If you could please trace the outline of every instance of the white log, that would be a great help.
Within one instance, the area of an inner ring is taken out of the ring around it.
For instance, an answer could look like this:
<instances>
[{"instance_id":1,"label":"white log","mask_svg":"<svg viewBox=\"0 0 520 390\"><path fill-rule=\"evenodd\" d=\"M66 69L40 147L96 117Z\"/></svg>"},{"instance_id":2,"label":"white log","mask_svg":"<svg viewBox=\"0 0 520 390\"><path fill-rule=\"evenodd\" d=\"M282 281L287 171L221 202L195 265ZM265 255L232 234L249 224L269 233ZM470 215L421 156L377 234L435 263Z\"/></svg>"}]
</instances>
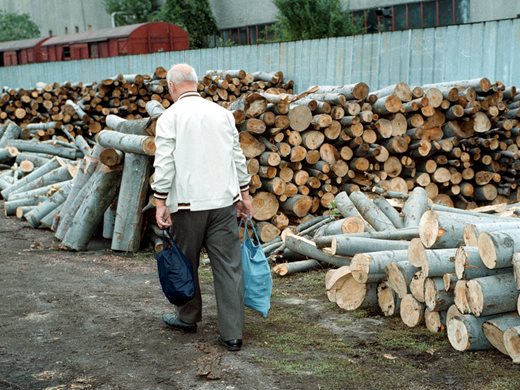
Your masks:
<instances>
[{"instance_id":1,"label":"white log","mask_svg":"<svg viewBox=\"0 0 520 390\"><path fill-rule=\"evenodd\" d=\"M342 216L346 218L351 217L361 217L361 215L354 204L350 199L346 192L342 191L335 196L335 204L338 209L342 215ZM365 232L374 232L375 230L370 224L363 219L365 226Z\"/></svg>"},{"instance_id":2,"label":"white log","mask_svg":"<svg viewBox=\"0 0 520 390\"><path fill-rule=\"evenodd\" d=\"M117 149L127 153L145 154L151 156L155 155L155 142L154 137L141 135L130 134L126 134L115 131L103 130L96 135L96 141L101 145L105 147Z\"/></svg>"},{"instance_id":3,"label":"white log","mask_svg":"<svg viewBox=\"0 0 520 390\"><path fill-rule=\"evenodd\" d=\"M508 230L507 231L486 233L486 232L481 233L478 238L478 247L480 256L485 266L490 269L511 267L514 253L520 251L520 240L518 235L518 231Z\"/></svg>"},{"instance_id":4,"label":"white log","mask_svg":"<svg viewBox=\"0 0 520 390\"><path fill-rule=\"evenodd\" d=\"M446 273L451 273L455 271L455 256L457 249L453 248L444 249L424 250L425 260L422 264L421 268L426 277L442 277Z\"/></svg>"},{"instance_id":5,"label":"white log","mask_svg":"<svg viewBox=\"0 0 520 390\"><path fill-rule=\"evenodd\" d=\"M81 206L76 213L74 217L74 221L66 233L62 243L69 248L76 250L86 250L89 241L103 217L105 211L116 195L118 190L121 174L121 167L109 168L100 164L87 184L89 188L89 192Z\"/></svg>"},{"instance_id":6,"label":"white log","mask_svg":"<svg viewBox=\"0 0 520 390\"><path fill-rule=\"evenodd\" d=\"M350 265L353 278L360 283L371 283L380 281L385 278L385 267L392 262L397 263L406 261L407 257L407 250L392 250L390 251L370 252L357 254L353 257Z\"/></svg>"},{"instance_id":7,"label":"white log","mask_svg":"<svg viewBox=\"0 0 520 390\"><path fill-rule=\"evenodd\" d=\"M500 274L473 279L467 282L466 294L471 313L477 317L510 312L516 310L519 292L514 281L514 277L512 273Z\"/></svg>"},{"instance_id":8,"label":"white log","mask_svg":"<svg viewBox=\"0 0 520 390\"><path fill-rule=\"evenodd\" d=\"M407 249L409 245L409 241L387 240L374 239L370 238L354 237L345 236L341 238L333 238L331 248L332 255L349 256L353 256L359 253L384 251L401 250Z\"/></svg>"},{"instance_id":9,"label":"white log","mask_svg":"<svg viewBox=\"0 0 520 390\"><path fill-rule=\"evenodd\" d=\"M63 203L57 207L41 219L40 223L40 227L44 227L48 228L52 230L55 223L55 219L59 218L59 213L62 209Z\"/></svg>"},{"instance_id":10,"label":"white log","mask_svg":"<svg viewBox=\"0 0 520 390\"><path fill-rule=\"evenodd\" d=\"M378 300L378 304L381 310L385 316L392 316L399 312L401 299L396 295L393 289L389 287L387 283L384 281L378 284L377 294Z\"/></svg>"},{"instance_id":11,"label":"white log","mask_svg":"<svg viewBox=\"0 0 520 390\"><path fill-rule=\"evenodd\" d=\"M338 256L328 255L324 253L319 249L315 245L313 242L294 235L288 235L285 239L285 243L287 248L297 253L299 253L322 262L330 264L337 267L348 265L350 264L350 259L348 258Z\"/></svg>"},{"instance_id":12,"label":"white log","mask_svg":"<svg viewBox=\"0 0 520 390\"><path fill-rule=\"evenodd\" d=\"M482 324L490 318L482 317L478 318L469 314L467 315L462 315L451 318L447 323L447 330L448 338L452 347L458 351L470 351L491 349L493 347L486 338L482 329Z\"/></svg>"},{"instance_id":13,"label":"white log","mask_svg":"<svg viewBox=\"0 0 520 390\"><path fill-rule=\"evenodd\" d=\"M474 247L462 246L457 249L455 256L455 273L458 279L466 279L468 280L481 277L511 272L512 271L508 268L490 269L485 266L481 259L478 248Z\"/></svg>"},{"instance_id":14,"label":"white log","mask_svg":"<svg viewBox=\"0 0 520 390\"><path fill-rule=\"evenodd\" d=\"M504 343L504 334L506 330L515 327L520 326L520 316L515 312L501 315L495 318L491 318L483 323L482 326L484 334L490 343L499 351L504 354L509 355Z\"/></svg>"},{"instance_id":15,"label":"white log","mask_svg":"<svg viewBox=\"0 0 520 390\"><path fill-rule=\"evenodd\" d=\"M56 192L45 201L40 204L30 212L25 215L26 220L30 223L31 226L35 228L39 226L42 218L43 218L54 209L55 209L64 202L71 188L71 180L69 180Z\"/></svg>"},{"instance_id":16,"label":"white log","mask_svg":"<svg viewBox=\"0 0 520 390\"><path fill-rule=\"evenodd\" d=\"M422 216L428 209L428 196L425 190L421 187L416 187L405 202L403 206L402 212L404 216L404 227L418 227L420 220Z\"/></svg>"},{"instance_id":17,"label":"white log","mask_svg":"<svg viewBox=\"0 0 520 390\"><path fill-rule=\"evenodd\" d=\"M442 278L438 277L439 278L427 278L425 282L425 303L427 308L431 311L443 311L447 310L450 306L454 304L454 293L445 291L444 286L444 282Z\"/></svg>"},{"instance_id":18,"label":"white log","mask_svg":"<svg viewBox=\"0 0 520 390\"><path fill-rule=\"evenodd\" d=\"M410 294L406 294L401 300L400 309L400 315L403 322L409 327L415 327L419 325L424 322L424 315L425 305L417 300Z\"/></svg>"},{"instance_id":19,"label":"white log","mask_svg":"<svg viewBox=\"0 0 520 390\"><path fill-rule=\"evenodd\" d=\"M35 170L28 175L21 179L11 186L3 190L1 194L4 199L8 199L10 193L21 187L26 184L60 167L65 166L65 162L58 157L54 157L54 158L39 168Z\"/></svg>"},{"instance_id":20,"label":"white log","mask_svg":"<svg viewBox=\"0 0 520 390\"><path fill-rule=\"evenodd\" d=\"M49 154L69 159L74 160L78 157L77 150L74 148L66 147L55 142L50 143L36 142L21 140L10 140L8 143L9 146L16 147L19 151L40 153Z\"/></svg>"},{"instance_id":21,"label":"white log","mask_svg":"<svg viewBox=\"0 0 520 390\"><path fill-rule=\"evenodd\" d=\"M416 272L416 268L409 264L407 260L402 262L388 264L385 269L385 273L387 277L387 282L390 287L396 292L401 299L408 293L408 287Z\"/></svg>"},{"instance_id":22,"label":"white log","mask_svg":"<svg viewBox=\"0 0 520 390\"><path fill-rule=\"evenodd\" d=\"M405 227L404 221L401 215L397 211L385 198L381 197L376 197L373 201L381 210L388 218L393 224L396 228L400 229Z\"/></svg>"},{"instance_id":23,"label":"white log","mask_svg":"<svg viewBox=\"0 0 520 390\"><path fill-rule=\"evenodd\" d=\"M514 363L520 363L520 326L516 326L505 330L503 337L504 337L503 341L507 353L512 359Z\"/></svg>"},{"instance_id":24,"label":"white log","mask_svg":"<svg viewBox=\"0 0 520 390\"><path fill-rule=\"evenodd\" d=\"M143 215L141 211L145 204L147 197L148 184L151 168L150 157L137 154L127 153L125 159L119 194L114 230L114 234L112 240L111 249L116 251L135 252L139 249L143 219Z\"/></svg>"},{"instance_id":25,"label":"white log","mask_svg":"<svg viewBox=\"0 0 520 390\"><path fill-rule=\"evenodd\" d=\"M350 199L357 209L361 215L374 229L379 231L388 230L397 230L393 224L380 209L367 198L361 191L356 191L350 194Z\"/></svg>"},{"instance_id":26,"label":"white log","mask_svg":"<svg viewBox=\"0 0 520 390\"><path fill-rule=\"evenodd\" d=\"M478 224L469 224L464 227L464 241L466 246L478 246L478 237L481 233L488 232L492 232L508 230L520 229L520 221L516 222L511 221L509 222L501 221L503 222L494 222Z\"/></svg>"},{"instance_id":27,"label":"white log","mask_svg":"<svg viewBox=\"0 0 520 390\"><path fill-rule=\"evenodd\" d=\"M74 167L70 165L67 165L56 169L47 173L40 177L22 186L15 189L11 194L25 192L51 184L61 182L72 179L75 175L76 171Z\"/></svg>"},{"instance_id":28,"label":"white log","mask_svg":"<svg viewBox=\"0 0 520 390\"><path fill-rule=\"evenodd\" d=\"M21 133L21 128L17 125L14 122L10 121L5 129L4 133L0 139L0 148L2 148L8 145L8 143L19 138Z\"/></svg>"}]
</instances>

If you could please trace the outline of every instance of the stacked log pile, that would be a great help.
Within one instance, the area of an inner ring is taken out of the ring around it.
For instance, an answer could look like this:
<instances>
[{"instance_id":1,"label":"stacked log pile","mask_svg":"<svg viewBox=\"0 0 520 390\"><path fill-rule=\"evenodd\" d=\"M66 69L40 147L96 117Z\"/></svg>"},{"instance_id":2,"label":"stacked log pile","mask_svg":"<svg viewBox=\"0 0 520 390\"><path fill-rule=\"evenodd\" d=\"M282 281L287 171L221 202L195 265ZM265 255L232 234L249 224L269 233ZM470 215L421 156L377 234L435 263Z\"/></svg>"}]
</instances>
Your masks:
<instances>
[{"instance_id":1,"label":"stacked log pile","mask_svg":"<svg viewBox=\"0 0 520 390\"><path fill-rule=\"evenodd\" d=\"M140 248L143 236L147 238L157 251L161 249L161 232L153 228L153 200L147 204L150 193L149 185L152 160L155 150L154 136L156 119L171 103L166 86L166 70L158 67L153 76L119 75L94 85L42 84L32 91L10 90L1 95L0 112L5 124L0 127L0 163L5 163L0 174L0 191L5 201L5 213L26 219L34 227L52 228L65 247L76 250L85 250L91 238L99 232L103 220L103 237L111 239L112 250L136 252ZM201 81L198 88L202 96L225 106L246 92L269 89L292 93L292 82L284 83L282 72L248 74L243 71L210 71Z\"/></svg>"},{"instance_id":2,"label":"stacked log pile","mask_svg":"<svg viewBox=\"0 0 520 390\"><path fill-rule=\"evenodd\" d=\"M398 315L409 328L424 325L432 332L446 331L451 345L458 351L490 349L494 347L518 363L520 359L520 239L518 235L520 219L514 216L520 205L502 205L483 207L472 211L462 210L432 203L423 188L417 187L410 195L400 194L405 200L386 199L379 196L370 198L359 192L337 194L335 204L342 217L310 221L316 229L286 230L281 239L264 246L264 251L274 259L287 261L274 267L274 273L284 275L326 265L336 267L326 272L325 283L328 298L345 310L377 308L386 316ZM360 220L357 232L346 233L345 228L353 217Z\"/></svg>"},{"instance_id":3,"label":"stacked log pile","mask_svg":"<svg viewBox=\"0 0 520 390\"><path fill-rule=\"evenodd\" d=\"M473 208L479 205L520 201L517 181L520 138L517 126L518 97L514 87L506 89L502 83L491 84L487 79L472 80L411 88L403 82L368 94L367 84L361 83L340 87L317 87L299 96L264 94L253 94L230 105L240 130L241 145L247 157L255 203L259 211L257 218L262 223L266 241L285 227L288 219L323 212L339 191L369 190L376 186L385 191L397 191L406 193L416 187L423 187L434 202L461 208Z\"/></svg>"}]
</instances>

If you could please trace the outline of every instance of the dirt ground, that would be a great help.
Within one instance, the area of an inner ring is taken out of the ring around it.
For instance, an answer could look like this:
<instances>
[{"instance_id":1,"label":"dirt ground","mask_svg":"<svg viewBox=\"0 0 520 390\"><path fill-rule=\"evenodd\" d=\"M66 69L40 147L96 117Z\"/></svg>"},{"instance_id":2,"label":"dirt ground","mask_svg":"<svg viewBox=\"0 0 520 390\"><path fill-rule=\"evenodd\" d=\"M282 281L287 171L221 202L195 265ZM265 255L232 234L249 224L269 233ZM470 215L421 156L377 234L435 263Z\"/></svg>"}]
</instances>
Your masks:
<instances>
[{"instance_id":1,"label":"dirt ground","mask_svg":"<svg viewBox=\"0 0 520 390\"><path fill-rule=\"evenodd\" d=\"M159 287L153 255L147 252L131 255L115 254L105 248L107 243L100 241L88 252L73 253L60 250L50 231L32 229L27 223L4 217L3 202L0 203L0 389L314 389L520 389L520 368L507 357L495 351L460 353L452 350L444 334L431 334L422 328L409 329L397 318L384 318L375 313L361 311L347 314L326 300L323 284L325 270L320 270L283 278L276 278L271 311L267 321L247 309L243 350L237 353L228 352L217 345L215 304L209 265L201 269L205 308L204 319L196 334L183 334L171 330L162 324L159 316L170 308Z\"/></svg>"}]
</instances>

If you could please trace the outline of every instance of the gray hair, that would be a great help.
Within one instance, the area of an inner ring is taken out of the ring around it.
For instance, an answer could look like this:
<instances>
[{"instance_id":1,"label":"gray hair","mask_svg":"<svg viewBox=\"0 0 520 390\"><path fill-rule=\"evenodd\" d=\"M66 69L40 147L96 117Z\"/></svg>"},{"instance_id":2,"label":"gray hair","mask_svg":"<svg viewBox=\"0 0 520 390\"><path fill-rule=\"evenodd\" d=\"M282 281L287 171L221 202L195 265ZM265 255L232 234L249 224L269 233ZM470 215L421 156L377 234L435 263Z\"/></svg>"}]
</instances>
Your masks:
<instances>
[{"instance_id":1,"label":"gray hair","mask_svg":"<svg viewBox=\"0 0 520 390\"><path fill-rule=\"evenodd\" d=\"M193 82L197 83L198 81L196 72L194 68L187 64L174 64L170 69L167 74L167 83L173 82L175 84L186 82Z\"/></svg>"}]
</instances>

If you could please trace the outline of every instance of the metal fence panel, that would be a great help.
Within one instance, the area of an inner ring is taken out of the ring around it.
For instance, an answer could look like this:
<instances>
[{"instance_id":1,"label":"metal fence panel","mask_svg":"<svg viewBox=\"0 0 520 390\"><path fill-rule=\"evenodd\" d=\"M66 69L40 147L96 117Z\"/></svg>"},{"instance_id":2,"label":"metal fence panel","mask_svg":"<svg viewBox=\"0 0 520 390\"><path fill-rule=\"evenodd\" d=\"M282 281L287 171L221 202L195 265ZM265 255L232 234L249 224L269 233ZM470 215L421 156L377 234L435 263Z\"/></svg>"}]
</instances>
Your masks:
<instances>
[{"instance_id":1,"label":"metal fence panel","mask_svg":"<svg viewBox=\"0 0 520 390\"><path fill-rule=\"evenodd\" d=\"M414 85L480 77L487 77L492 81L501 80L507 85L520 85L520 73L514 71L514 64L519 63L520 51L520 18L491 22L416 30L302 41L172 52L89 60L35 64L0 68L0 86L31 88L38 81L50 82L81 81L85 83L99 81L119 73L132 73L151 74L157 66L169 67L172 63L185 62L192 64L200 75L211 69L243 69L251 72L259 70L269 71L282 70L288 79L294 79L297 93L313 85L338 85L364 81L373 90L401 81Z\"/></svg>"}]
</instances>

